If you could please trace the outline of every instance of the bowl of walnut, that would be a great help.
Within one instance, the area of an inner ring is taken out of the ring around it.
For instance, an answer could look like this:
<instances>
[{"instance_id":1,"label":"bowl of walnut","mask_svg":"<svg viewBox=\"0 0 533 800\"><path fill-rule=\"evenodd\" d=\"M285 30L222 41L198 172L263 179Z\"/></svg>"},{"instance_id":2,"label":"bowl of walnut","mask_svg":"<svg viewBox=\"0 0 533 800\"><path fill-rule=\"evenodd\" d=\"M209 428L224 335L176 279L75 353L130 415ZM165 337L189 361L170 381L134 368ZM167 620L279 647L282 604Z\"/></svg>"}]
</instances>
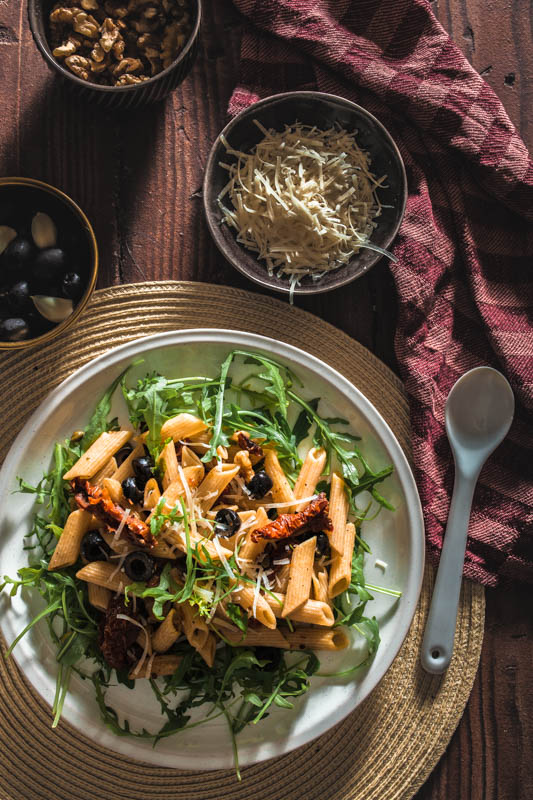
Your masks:
<instances>
[{"instance_id":1,"label":"bowl of walnut","mask_svg":"<svg viewBox=\"0 0 533 800\"><path fill-rule=\"evenodd\" d=\"M85 98L106 107L131 107L160 100L176 88L188 74L196 57L201 17L201 0L28 0L29 20L34 39L49 67Z\"/></svg>"}]
</instances>

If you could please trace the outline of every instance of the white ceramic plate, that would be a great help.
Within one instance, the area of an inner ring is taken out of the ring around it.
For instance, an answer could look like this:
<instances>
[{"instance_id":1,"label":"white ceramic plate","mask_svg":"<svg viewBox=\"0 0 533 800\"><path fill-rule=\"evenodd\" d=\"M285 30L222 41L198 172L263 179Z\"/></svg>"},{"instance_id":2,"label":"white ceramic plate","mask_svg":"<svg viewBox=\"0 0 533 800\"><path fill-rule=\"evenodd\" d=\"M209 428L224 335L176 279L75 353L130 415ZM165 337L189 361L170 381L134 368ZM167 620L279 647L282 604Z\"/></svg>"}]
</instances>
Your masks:
<instances>
[{"instance_id":1,"label":"white ceramic plate","mask_svg":"<svg viewBox=\"0 0 533 800\"><path fill-rule=\"evenodd\" d=\"M247 726L238 738L240 763L248 764L286 753L330 729L361 703L381 680L402 644L414 614L423 576L424 542L421 507L411 470L393 433L372 404L341 375L317 359L289 345L247 333L215 330L193 330L165 333L137 340L115 349L84 366L53 391L32 416L14 442L0 474L0 562L3 574L16 575L17 569L27 563L21 544L33 511L33 495L11 493L17 488L17 475L35 484L49 467L54 443L69 436L73 430L84 426L98 399L116 376L141 355L145 362L131 371L130 380L153 370L175 377L201 374L215 376L225 355L234 347L262 351L292 368L304 383L303 396L323 398L321 410L350 419L351 429L363 438L364 452L377 469L392 462L395 474L379 487L396 507L395 512L382 511L376 519L363 525L363 535L373 550L366 563L367 582L402 590L401 600L379 594L366 608L380 620L381 644L372 665L357 677L313 678L311 690L297 701L294 711L275 708L271 716L256 725ZM223 717L160 741L154 749L148 740L115 737L101 721L90 683L73 676L62 716L97 743L135 759L167 767L194 769L229 768L233 763L231 744ZM45 623L36 626L15 648L14 657L27 678L48 703L53 703L57 665ZM121 686L108 691L107 699L122 718L128 718L133 729L158 730L162 718L148 686L131 690ZM2 630L9 644L42 607L42 600L28 593L11 599L4 593L0 605ZM361 655L358 643L341 653L319 653L323 672L334 672L351 667ZM126 422L125 405L117 393L113 412ZM388 565L385 571L374 564L377 558Z\"/></svg>"}]
</instances>

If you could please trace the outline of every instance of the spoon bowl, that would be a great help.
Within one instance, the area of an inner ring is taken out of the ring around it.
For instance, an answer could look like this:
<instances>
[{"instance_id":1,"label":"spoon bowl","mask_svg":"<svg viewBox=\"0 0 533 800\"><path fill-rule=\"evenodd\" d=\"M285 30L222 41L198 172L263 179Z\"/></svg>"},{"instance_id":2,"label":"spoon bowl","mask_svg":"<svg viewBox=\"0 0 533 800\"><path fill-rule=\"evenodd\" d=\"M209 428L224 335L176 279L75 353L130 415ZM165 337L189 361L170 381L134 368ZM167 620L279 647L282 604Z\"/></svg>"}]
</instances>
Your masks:
<instances>
[{"instance_id":1,"label":"spoon bowl","mask_svg":"<svg viewBox=\"0 0 533 800\"><path fill-rule=\"evenodd\" d=\"M441 674L448 668L451 660L462 574L472 500L479 474L486 460L504 438L512 423L514 411L514 396L508 381L495 369L488 367L478 367L464 374L453 386L446 403L445 413L446 429L455 462L455 481L441 556L421 651L421 664L428 673Z\"/></svg>"}]
</instances>

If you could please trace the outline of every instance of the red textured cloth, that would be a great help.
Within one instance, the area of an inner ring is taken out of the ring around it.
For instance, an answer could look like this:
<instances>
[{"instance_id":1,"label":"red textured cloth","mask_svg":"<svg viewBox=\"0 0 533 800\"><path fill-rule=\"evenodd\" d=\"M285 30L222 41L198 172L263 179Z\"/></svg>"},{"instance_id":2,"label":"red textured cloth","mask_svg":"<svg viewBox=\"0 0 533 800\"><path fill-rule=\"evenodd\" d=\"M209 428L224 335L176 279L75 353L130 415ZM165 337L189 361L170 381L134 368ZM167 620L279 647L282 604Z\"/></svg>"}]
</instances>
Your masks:
<instances>
[{"instance_id":1,"label":"red textured cloth","mask_svg":"<svg viewBox=\"0 0 533 800\"><path fill-rule=\"evenodd\" d=\"M513 386L516 402L515 420L507 438L490 459L480 477L470 523L465 576L493 587L503 580L533 581L533 337L532 333L533 167L527 152L496 95L469 64L422 0L233 0L245 19L240 85L234 90L229 110L232 115L258 99L284 90L315 89L340 95L362 104L383 122L399 146L407 169L409 196L404 220L393 250L399 263L390 265L397 289L399 312L395 348L410 404L416 476L424 510L429 554L435 563L439 558L455 470L444 427L444 407L447 394L459 376L472 367L488 363L502 371Z\"/></svg>"}]
</instances>

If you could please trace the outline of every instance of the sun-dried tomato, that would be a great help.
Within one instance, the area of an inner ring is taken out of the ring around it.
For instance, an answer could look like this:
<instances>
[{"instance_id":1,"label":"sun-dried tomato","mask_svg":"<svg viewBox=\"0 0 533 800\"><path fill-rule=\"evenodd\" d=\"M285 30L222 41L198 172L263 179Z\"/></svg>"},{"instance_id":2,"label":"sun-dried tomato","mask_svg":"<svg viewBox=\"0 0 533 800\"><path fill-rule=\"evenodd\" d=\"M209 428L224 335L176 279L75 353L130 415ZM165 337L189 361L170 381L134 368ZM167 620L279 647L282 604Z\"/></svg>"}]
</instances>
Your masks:
<instances>
[{"instance_id":1,"label":"sun-dried tomato","mask_svg":"<svg viewBox=\"0 0 533 800\"><path fill-rule=\"evenodd\" d=\"M249 435L242 431L238 431L237 438L238 444L241 450L247 450L251 454L259 458L263 458L264 454L262 447L252 440Z\"/></svg>"},{"instance_id":2,"label":"sun-dried tomato","mask_svg":"<svg viewBox=\"0 0 533 800\"><path fill-rule=\"evenodd\" d=\"M111 599L99 629L99 645L106 662L113 668L117 670L125 670L136 662L135 654L129 656L128 652L136 640L140 631L138 626L126 619L118 618L119 613L135 619L135 613L130 605L126 606L122 595Z\"/></svg>"},{"instance_id":3,"label":"sun-dried tomato","mask_svg":"<svg viewBox=\"0 0 533 800\"><path fill-rule=\"evenodd\" d=\"M110 533L114 533L124 519L125 509L112 501L107 490L93 485L88 481L76 477L70 484L74 492L74 499L79 507L90 512L105 524ZM135 544L145 547L153 547L155 540L148 526L134 511L130 511L129 515L126 517L124 527L120 538L127 538Z\"/></svg>"},{"instance_id":4,"label":"sun-dried tomato","mask_svg":"<svg viewBox=\"0 0 533 800\"><path fill-rule=\"evenodd\" d=\"M251 537L253 541L257 542L261 539L276 540L285 538L304 531L318 532L334 529L329 515L329 502L323 492L305 508L301 512L283 514L265 526L252 532Z\"/></svg>"}]
</instances>

